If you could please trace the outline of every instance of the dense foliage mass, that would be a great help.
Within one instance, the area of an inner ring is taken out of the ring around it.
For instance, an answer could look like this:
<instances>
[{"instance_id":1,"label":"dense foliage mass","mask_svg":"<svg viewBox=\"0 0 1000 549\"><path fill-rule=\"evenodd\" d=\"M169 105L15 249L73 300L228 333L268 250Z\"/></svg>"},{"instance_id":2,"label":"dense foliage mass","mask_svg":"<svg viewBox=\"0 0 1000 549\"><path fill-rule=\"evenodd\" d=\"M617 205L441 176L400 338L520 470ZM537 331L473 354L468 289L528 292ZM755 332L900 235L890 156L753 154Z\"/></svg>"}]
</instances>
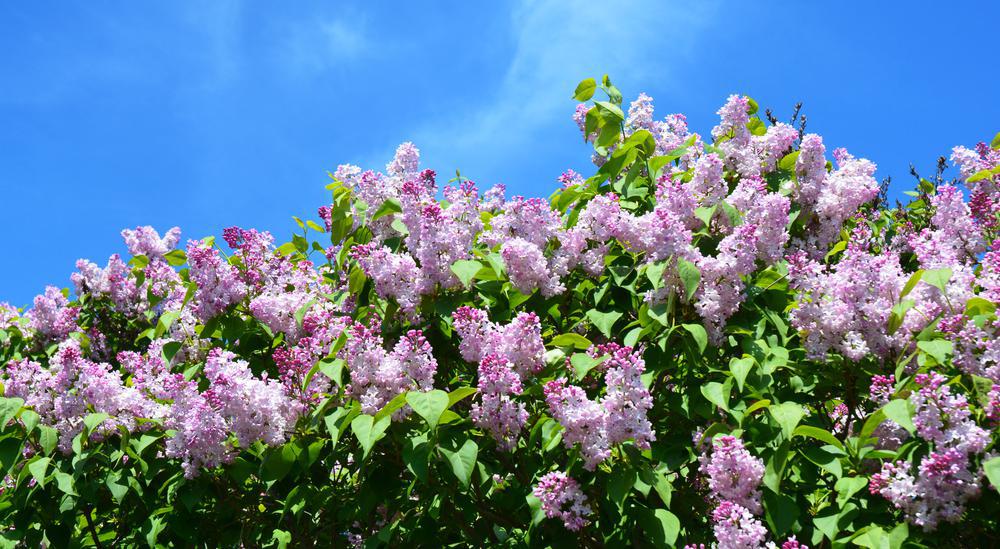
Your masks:
<instances>
[{"instance_id":1,"label":"dense foliage mass","mask_svg":"<svg viewBox=\"0 0 1000 549\"><path fill-rule=\"evenodd\" d=\"M790 125L759 115L755 101L735 94L726 101L710 137L690 132L683 114L654 119L652 99L642 94L624 111L621 93L606 79L580 83L574 120L594 150L595 176L566 172L551 199L508 197L500 184L483 193L461 175L441 189L435 172L420 169L416 147L402 144L383 174L344 164L331 174L333 199L287 243L275 246L271 233L233 227L215 239L190 240L182 249L176 227L161 237L151 226L122 231L131 258L112 256L104 267L80 259L69 290L48 287L27 312L0 305L0 538L9 546L377 546L381 545L829 547L978 546L998 543L1000 459L993 456L1000 416L1000 244L1000 139L951 152L958 179L922 178L908 205L889 208L871 162L828 147L797 115Z\"/></svg>"}]
</instances>

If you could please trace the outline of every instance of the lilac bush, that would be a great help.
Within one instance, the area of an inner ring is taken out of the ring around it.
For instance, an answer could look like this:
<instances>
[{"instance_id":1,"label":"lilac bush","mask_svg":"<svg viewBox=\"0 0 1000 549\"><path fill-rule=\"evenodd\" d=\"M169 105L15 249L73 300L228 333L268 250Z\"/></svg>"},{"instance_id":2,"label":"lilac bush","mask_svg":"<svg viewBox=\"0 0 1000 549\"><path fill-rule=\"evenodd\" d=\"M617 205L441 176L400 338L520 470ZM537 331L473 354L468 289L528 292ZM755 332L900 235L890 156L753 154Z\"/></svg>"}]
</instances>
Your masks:
<instances>
[{"instance_id":1,"label":"lilac bush","mask_svg":"<svg viewBox=\"0 0 1000 549\"><path fill-rule=\"evenodd\" d=\"M1000 140L955 148L932 179L919 178L906 203L888 204L875 164L805 131L801 117L782 123L744 94L726 98L715 126L702 135L680 114L657 115L652 98L642 93L629 104L606 77L581 81L567 114L591 149L589 173L564 170L547 199L508 196L502 184L485 188L462 176L446 182L422 165L418 146L404 142L382 171L343 164L330 174L331 198L285 242L254 228L228 227L214 237L181 240L181 230L142 226L122 231L125 251L101 263L80 259L65 288L48 285L27 309L0 302L0 546L488 546L817 547L990 546L998 544L1000 461L995 447L1000 419L1000 243Z\"/></svg>"}]
</instances>

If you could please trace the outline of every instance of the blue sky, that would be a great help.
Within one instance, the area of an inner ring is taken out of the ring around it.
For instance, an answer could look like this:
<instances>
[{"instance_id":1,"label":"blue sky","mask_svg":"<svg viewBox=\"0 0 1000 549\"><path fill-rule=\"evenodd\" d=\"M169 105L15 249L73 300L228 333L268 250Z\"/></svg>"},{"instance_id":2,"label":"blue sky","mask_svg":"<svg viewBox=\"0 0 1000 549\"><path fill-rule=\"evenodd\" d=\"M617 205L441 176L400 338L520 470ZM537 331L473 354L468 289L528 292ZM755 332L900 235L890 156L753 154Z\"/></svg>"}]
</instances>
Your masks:
<instances>
[{"instance_id":1,"label":"blue sky","mask_svg":"<svg viewBox=\"0 0 1000 549\"><path fill-rule=\"evenodd\" d=\"M746 93L785 116L796 101L804 101L809 130L823 134L828 146L842 146L879 164L878 176L893 175L895 194L909 186L908 163L930 173L937 157L956 145L988 140L1000 129L995 27L1000 11L995 3L891 3L875 8L872 2L681 2L642 0L595 3L543 1L527 2L284 2L75 2L52 7L35 2L0 3L0 190L4 206L0 230L7 244L0 258L0 299L24 306L49 283L65 287L78 257L103 262L111 252L124 252L119 230L149 223L161 231L178 224L187 238L204 237L233 224L270 230L282 241L291 236L293 215L310 216L328 199L325 173L343 162L381 169L399 142L412 140L422 149L424 164L445 176L457 168L483 186L503 181L513 193L546 196L565 167L588 173L589 155L569 117L575 105L569 97L579 79L608 73L629 99L644 90L655 98L658 115L684 111L694 129L706 135L716 120L715 112L729 93Z\"/></svg>"}]
</instances>

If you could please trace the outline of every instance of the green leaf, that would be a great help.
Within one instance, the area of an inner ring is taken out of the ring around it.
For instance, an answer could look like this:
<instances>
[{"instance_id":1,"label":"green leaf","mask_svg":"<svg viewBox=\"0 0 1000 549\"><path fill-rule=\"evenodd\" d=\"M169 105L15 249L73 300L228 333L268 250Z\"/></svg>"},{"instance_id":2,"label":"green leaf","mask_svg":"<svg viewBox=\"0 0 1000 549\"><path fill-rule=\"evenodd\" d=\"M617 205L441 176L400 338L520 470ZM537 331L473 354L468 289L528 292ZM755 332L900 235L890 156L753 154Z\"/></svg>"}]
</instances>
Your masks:
<instances>
[{"instance_id":1,"label":"green leaf","mask_svg":"<svg viewBox=\"0 0 1000 549\"><path fill-rule=\"evenodd\" d=\"M174 266L180 266L186 264L186 254L184 250L177 249L167 252L164 256L169 265Z\"/></svg>"},{"instance_id":2,"label":"green leaf","mask_svg":"<svg viewBox=\"0 0 1000 549\"><path fill-rule=\"evenodd\" d=\"M11 468L16 463L20 460L22 453L22 442L19 438L11 436L0 440L0 475L5 475Z\"/></svg>"},{"instance_id":3,"label":"green leaf","mask_svg":"<svg viewBox=\"0 0 1000 549\"><path fill-rule=\"evenodd\" d=\"M574 92L573 98L578 101L583 102L590 100L594 95L597 85L596 80L592 78L588 78L581 81L577 86Z\"/></svg>"},{"instance_id":4,"label":"green leaf","mask_svg":"<svg viewBox=\"0 0 1000 549\"><path fill-rule=\"evenodd\" d=\"M710 402L723 410L728 411L729 407L728 402L731 390L731 385L727 383L710 382L702 385L700 389L703 396Z\"/></svg>"},{"instance_id":5,"label":"green leaf","mask_svg":"<svg viewBox=\"0 0 1000 549\"><path fill-rule=\"evenodd\" d=\"M163 335L168 332L174 321L180 316L181 312L179 311L167 311L160 315L155 331L155 337L159 338Z\"/></svg>"},{"instance_id":6,"label":"green leaf","mask_svg":"<svg viewBox=\"0 0 1000 549\"><path fill-rule=\"evenodd\" d=\"M395 198L389 198L382 203L372 216L371 221L377 220L385 216L402 212L402 207L400 201Z\"/></svg>"},{"instance_id":7,"label":"green leaf","mask_svg":"<svg viewBox=\"0 0 1000 549\"><path fill-rule=\"evenodd\" d=\"M860 547L864 547L870 549L891 549L889 537L882 527L872 525L856 533L857 535L851 539L852 543Z\"/></svg>"},{"instance_id":8,"label":"green leaf","mask_svg":"<svg viewBox=\"0 0 1000 549\"><path fill-rule=\"evenodd\" d=\"M847 242L842 240L836 243L825 256L825 262L829 263L829 260L837 254L847 249Z\"/></svg>"},{"instance_id":9,"label":"green leaf","mask_svg":"<svg viewBox=\"0 0 1000 549\"><path fill-rule=\"evenodd\" d=\"M765 490L763 494L763 503L765 514L765 518L770 526L773 534L777 536L781 536L790 531L792 527L798 519L800 514L800 507L793 498L788 495L775 493L770 490Z\"/></svg>"},{"instance_id":10,"label":"green leaf","mask_svg":"<svg viewBox=\"0 0 1000 549\"><path fill-rule=\"evenodd\" d=\"M910 402L906 399L895 399L888 402L882 409L886 417L899 425L905 429L912 435L915 431L915 426L912 420L912 411Z\"/></svg>"},{"instance_id":11,"label":"green leaf","mask_svg":"<svg viewBox=\"0 0 1000 549\"><path fill-rule=\"evenodd\" d=\"M450 408L460 401L478 392L478 389L473 387L460 387L448 393L448 403L447 407Z\"/></svg>"},{"instance_id":12,"label":"green leaf","mask_svg":"<svg viewBox=\"0 0 1000 549\"><path fill-rule=\"evenodd\" d=\"M697 345L699 352L702 353L706 350L708 342L707 332L703 326L699 324L682 324L681 326L692 335Z\"/></svg>"},{"instance_id":13,"label":"green leaf","mask_svg":"<svg viewBox=\"0 0 1000 549\"><path fill-rule=\"evenodd\" d=\"M592 346L592 342L588 339L578 334L572 333L566 333L555 337L551 340L550 345L556 347L572 347L581 350L585 350Z\"/></svg>"},{"instance_id":14,"label":"green leaf","mask_svg":"<svg viewBox=\"0 0 1000 549\"><path fill-rule=\"evenodd\" d=\"M47 457L40 457L28 464L28 470L32 476L40 486L44 487L47 475L47 471L51 458Z\"/></svg>"},{"instance_id":15,"label":"green leaf","mask_svg":"<svg viewBox=\"0 0 1000 549\"><path fill-rule=\"evenodd\" d=\"M755 360L751 357L744 357L739 359L735 358L730 360L729 368L736 381L738 390L742 392L746 378L755 364Z\"/></svg>"},{"instance_id":16,"label":"green leaf","mask_svg":"<svg viewBox=\"0 0 1000 549\"><path fill-rule=\"evenodd\" d=\"M942 293L946 292L946 286L950 279L953 273L950 268L941 268L924 271L922 278L925 282L934 287L939 289Z\"/></svg>"},{"instance_id":17,"label":"green leaf","mask_svg":"<svg viewBox=\"0 0 1000 549\"><path fill-rule=\"evenodd\" d=\"M686 301L690 301L698 289L700 282L700 271L694 263L682 258L677 258L677 271L685 290L685 297Z\"/></svg>"},{"instance_id":18,"label":"green leaf","mask_svg":"<svg viewBox=\"0 0 1000 549\"><path fill-rule=\"evenodd\" d=\"M965 315L971 318L981 315L989 315L995 313L997 308L997 305L990 301L979 297L972 297L966 302Z\"/></svg>"},{"instance_id":19,"label":"green leaf","mask_svg":"<svg viewBox=\"0 0 1000 549\"><path fill-rule=\"evenodd\" d=\"M73 476L61 471L56 471L54 474L58 489L64 493L74 496L79 496L75 489Z\"/></svg>"},{"instance_id":20,"label":"green leaf","mask_svg":"<svg viewBox=\"0 0 1000 549\"><path fill-rule=\"evenodd\" d=\"M905 299L892 307L887 328L890 335L896 332L902 324L908 311L915 305L915 301L911 299Z\"/></svg>"},{"instance_id":21,"label":"green leaf","mask_svg":"<svg viewBox=\"0 0 1000 549\"><path fill-rule=\"evenodd\" d=\"M471 287L471 283L477 273L483 268L483 264L481 262L474 260L458 260L451 265L450 269L462 283L467 288Z\"/></svg>"},{"instance_id":22,"label":"green leaf","mask_svg":"<svg viewBox=\"0 0 1000 549\"><path fill-rule=\"evenodd\" d=\"M110 419L110 416L105 413L101 412L99 413L89 413L84 419L85 433L90 434L106 420Z\"/></svg>"},{"instance_id":23,"label":"green leaf","mask_svg":"<svg viewBox=\"0 0 1000 549\"><path fill-rule=\"evenodd\" d=\"M606 121L613 122L615 123L611 125L616 125L617 123L625 120L625 114L619 106L607 101L595 101L595 105L602 111L602 115Z\"/></svg>"},{"instance_id":24,"label":"green leaf","mask_svg":"<svg viewBox=\"0 0 1000 549\"><path fill-rule=\"evenodd\" d=\"M622 317L623 313L618 311L608 312L600 312L595 309L590 309L586 314L587 317L593 324L605 337L609 338L613 337L611 331L616 321Z\"/></svg>"},{"instance_id":25,"label":"green leaf","mask_svg":"<svg viewBox=\"0 0 1000 549\"><path fill-rule=\"evenodd\" d=\"M801 420L804 414L802 406L794 402L785 402L780 404L770 406L768 409L772 416L777 422L781 428L786 440L790 440L793 436L796 427Z\"/></svg>"},{"instance_id":26,"label":"green leaf","mask_svg":"<svg viewBox=\"0 0 1000 549\"><path fill-rule=\"evenodd\" d=\"M812 426L805 425L796 426L792 436L801 436L811 438L834 446L842 450L844 449L843 444L841 441L834 437L832 433L823 429Z\"/></svg>"},{"instance_id":27,"label":"green leaf","mask_svg":"<svg viewBox=\"0 0 1000 549\"><path fill-rule=\"evenodd\" d=\"M755 402L748 407L744 412L744 417L748 416L755 411L761 409L770 407L770 400L766 399L762 399Z\"/></svg>"},{"instance_id":28,"label":"green leaf","mask_svg":"<svg viewBox=\"0 0 1000 549\"><path fill-rule=\"evenodd\" d=\"M910 293L915 286L919 283L923 276L925 271L921 269L917 271L912 274L903 288L900 295L900 300Z\"/></svg>"},{"instance_id":29,"label":"green leaf","mask_svg":"<svg viewBox=\"0 0 1000 549\"><path fill-rule=\"evenodd\" d=\"M983 463L983 469L988 479L995 489L1000 490L1000 456L994 457L988 460Z\"/></svg>"},{"instance_id":30,"label":"green leaf","mask_svg":"<svg viewBox=\"0 0 1000 549\"><path fill-rule=\"evenodd\" d=\"M376 423L374 417L366 414L363 414L355 418L351 423L352 430L362 447L363 451L362 459L366 459L375 443L383 437L390 424L390 417L385 417Z\"/></svg>"},{"instance_id":31,"label":"green leaf","mask_svg":"<svg viewBox=\"0 0 1000 549\"><path fill-rule=\"evenodd\" d=\"M594 358L585 353L575 353L571 358L570 362L574 369L578 380L583 379L587 374L591 370L605 361L610 357L606 355Z\"/></svg>"},{"instance_id":32,"label":"green leaf","mask_svg":"<svg viewBox=\"0 0 1000 549\"><path fill-rule=\"evenodd\" d=\"M843 477L836 482L835 489L837 492L837 499L838 505L843 506L848 502L853 495L867 486L869 482L867 478L861 477Z\"/></svg>"},{"instance_id":33,"label":"green leaf","mask_svg":"<svg viewBox=\"0 0 1000 549\"><path fill-rule=\"evenodd\" d=\"M282 446L270 449L261 465L261 477L265 482L281 480L290 472L296 461L301 450L294 443L287 443Z\"/></svg>"},{"instance_id":34,"label":"green leaf","mask_svg":"<svg viewBox=\"0 0 1000 549\"><path fill-rule=\"evenodd\" d=\"M105 480L105 484L111 493L116 502L120 504L128 492L129 487L127 485L119 483L120 477L117 475L109 475Z\"/></svg>"},{"instance_id":35,"label":"green leaf","mask_svg":"<svg viewBox=\"0 0 1000 549\"><path fill-rule=\"evenodd\" d=\"M0 397L0 432L3 432L8 423L15 417L24 405L24 400L20 398L10 398Z\"/></svg>"},{"instance_id":36,"label":"green leaf","mask_svg":"<svg viewBox=\"0 0 1000 549\"><path fill-rule=\"evenodd\" d=\"M402 452L403 460L407 467L415 477L423 482L428 482L430 447L428 440L427 432L423 432L418 435L407 438L404 442Z\"/></svg>"},{"instance_id":37,"label":"green leaf","mask_svg":"<svg viewBox=\"0 0 1000 549\"><path fill-rule=\"evenodd\" d=\"M838 455L824 449L813 446L808 446L801 449L800 453L813 463L837 477L838 479L843 476L843 471Z\"/></svg>"},{"instance_id":38,"label":"green leaf","mask_svg":"<svg viewBox=\"0 0 1000 549\"><path fill-rule=\"evenodd\" d=\"M272 541L274 541L276 545L277 549L285 549L292 541L292 536L290 532L283 530L278 529L274 529L272 533Z\"/></svg>"},{"instance_id":39,"label":"green leaf","mask_svg":"<svg viewBox=\"0 0 1000 549\"><path fill-rule=\"evenodd\" d=\"M661 547L674 546L679 535L680 529L680 522L677 516L665 509L655 509L650 513L646 512L639 514L639 520L641 527L655 547Z\"/></svg>"},{"instance_id":40,"label":"green leaf","mask_svg":"<svg viewBox=\"0 0 1000 549\"><path fill-rule=\"evenodd\" d=\"M335 383L338 387L343 385L343 372L345 364L344 360L340 358L335 358L331 359L327 358L317 362L318 370Z\"/></svg>"},{"instance_id":41,"label":"green leaf","mask_svg":"<svg viewBox=\"0 0 1000 549\"><path fill-rule=\"evenodd\" d=\"M391 416L406 405L407 401L407 393L405 392L399 394L391 400L376 413L374 417L374 421L376 424L383 419L391 419Z\"/></svg>"},{"instance_id":42,"label":"green leaf","mask_svg":"<svg viewBox=\"0 0 1000 549\"><path fill-rule=\"evenodd\" d=\"M781 170L788 171L794 171L796 164L800 151L794 151L784 156L780 161L778 165Z\"/></svg>"},{"instance_id":43,"label":"green leaf","mask_svg":"<svg viewBox=\"0 0 1000 549\"><path fill-rule=\"evenodd\" d=\"M953 352L953 344L949 341L940 339L929 341L918 341L917 345L920 350L934 358L937 363L943 365L947 364L947 357Z\"/></svg>"},{"instance_id":44,"label":"green leaf","mask_svg":"<svg viewBox=\"0 0 1000 549\"><path fill-rule=\"evenodd\" d=\"M436 389L428 392L412 391L406 393L406 401L416 413L422 417L428 424L431 429L435 429L442 414L449 406L449 395L444 391Z\"/></svg>"},{"instance_id":45,"label":"green leaf","mask_svg":"<svg viewBox=\"0 0 1000 549\"><path fill-rule=\"evenodd\" d=\"M48 426L42 425L39 429L39 442L42 448L44 454L51 454L54 449L55 449L58 442L59 435L57 430Z\"/></svg>"},{"instance_id":46,"label":"green leaf","mask_svg":"<svg viewBox=\"0 0 1000 549\"><path fill-rule=\"evenodd\" d=\"M972 183L987 179L992 177L993 173L989 169L985 169L977 172L967 178L966 183Z\"/></svg>"},{"instance_id":47,"label":"green leaf","mask_svg":"<svg viewBox=\"0 0 1000 549\"><path fill-rule=\"evenodd\" d=\"M463 486L467 488L469 486L472 474L477 460L478 452L478 446L473 440L469 439L457 450L452 450L442 447L440 449L450 464L452 471Z\"/></svg>"},{"instance_id":48,"label":"green leaf","mask_svg":"<svg viewBox=\"0 0 1000 549\"><path fill-rule=\"evenodd\" d=\"M347 421L351 417L352 410L347 408L338 408L332 413L323 418L331 438L334 449L340 437L346 429Z\"/></svg>"},{"instance_id":49,"label":"green leaf","mask_svg":"<svg viewBox=\"0 0 1000 549\"><path fill-rule=\"evenodd\" d=\"M998 132L991 141L991 145L990 145L992 149L1000 149L1000 132Z\"/></svg>"}]
</instances>

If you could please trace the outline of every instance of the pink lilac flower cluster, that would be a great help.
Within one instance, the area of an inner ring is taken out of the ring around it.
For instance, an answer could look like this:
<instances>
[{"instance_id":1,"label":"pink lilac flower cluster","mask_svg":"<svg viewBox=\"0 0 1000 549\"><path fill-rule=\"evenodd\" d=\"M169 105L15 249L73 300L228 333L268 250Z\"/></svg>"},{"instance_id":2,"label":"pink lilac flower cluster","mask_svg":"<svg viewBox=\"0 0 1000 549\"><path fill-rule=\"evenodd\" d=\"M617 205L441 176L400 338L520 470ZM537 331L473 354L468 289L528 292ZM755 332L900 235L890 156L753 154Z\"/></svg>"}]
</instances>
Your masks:
<instances>
[{"instance_id":1,"label":"pink lilac flower cluster","mask_svg":"<svg viewBox=\"0 0 1000 549\"><path fill-rule=\"evenodd\" d=\"M533 375L543 369L545 348L541 336L541 327L539 318L535 313L521 312L507 325L499 325L489 320L486 311L470 307L462 306L453 313L453 327L461 338L460 351L463 358L470 362L479 362L489 355L495 355L502 358L511 364L515 372L522 376Z\"/></svg>"},{"instance_id":2,"label":"pink lilac flower cluster","mask_svg":"<svg viewBox=\"0 0 1000 549\"><path fill-rule=\"evenodd\" d=\"M404 143L397 149L395 158L387 166L387 174L381 174L346 165L339 167L334 176L348 185L373 213L388 200L396 200L403 211L384 216L369 223L375 238L368 244L355 246L351 253L367 276L373 280L377 293L384 298L394 298L405 313L414 314L422 296L431 294L438 288L455 288L461 283L450 267L456 261L470 258L475 239L482 227L480 211L503 207L503 185L491 188L481 200L475 184L465 180L457 186L447 186L443 191L445 203L436 200L437 187L433 170L419 171L419 150L410 143ZM394 251L383 244L385 239L398 234L393 227L393 221L400 221L404 229L405 251ZM355 218L362 214L355 209Z\"/></svg>"},{"instance_id":3,"label":"pink lilac flower cluster","mask_svg":"<svg viewBox=\"0 0 1000 549\"><path fill-rule=\"evenodd\" d=\"M136 256L142 255L151 260L162 257L176 248L180 239L181 231L179 227L170 228L161 238L152 226L140 226L133 230L127 229L120 232L131 255Z\"/></svg>"},{"instance_id":4,"label":"pink lilac flower cluster","mask_svg":"<svg viewBox=\"0 0 1000 549\"><path fill-rule=\"evenodd\" d=\"M5 330L15 326L19 326L21 317L18 309L7 302L0 302L0 330Z\"/></svg>"},{"instance_id":5,"label":"pink lilac flower cluster","mask_svg":"<svg viewBox=\"0 0 1000 549\"><path fill-rule=\"evenodd\" d=\"M159 418L162 414L160 405L144 396L135 388L126 385L120 372L109 364L94 362L85 358L79 343L71 338L62 342L46 368L37 362L26 359L9 363L2 372L4 396L21 398L40 415L43 423L56 428L59 433L59 448L64 452L70 452L73 438L83 430L85 417L91 412L104 413L110 416L95 429L93 437L101 438L106 434L116 432L119 425L132 432L139 428L138 418Z\"/></svg>"},{"instance_id":6,"label":"pink lilac flower cluster","mask_svg":"<svg viewBox=\"0 0 1000 549\"><path fill-rule=\"evenodd\" d=\"M706 476L711 500L718 503L712 515L716 540L718 547L745 548L762 546L767 532L757 517L762 511L760 486L765 472L763 461L751 454L740 439L729 435L723 435L715 438L699 459L702 474Z\"/></svg>"},{"instance_id":7,"label":"pink lilac flower cluster","mask_svg":"<svg viewBox=\"0 0 1000 549\"><path fill-rule=\"evenodd\" d=\"M303 405L318 402L323 394L329 389L331 380L326 375L313 375L307 386L303 387L308 374L317 363L330 355L336 342L345 333L351 322L349 317L340 314L328 303L310 308L303 318L302 325L302 335L293 344L288 343L274 350L273 358L278 368L280 378L288 393L295 396Z\"/></svg>"},{"instance_id":8,"label":"pink lilac flower cluster","mask_svg":"<svg viewBox=\"0 0 1000 549\"><path fill-rule=\"evenodd\" d=\"M516 446L519 434L527 421L529 415L523 403L515 402L514 397L521 394L522 388L520 376L513 368L513 364L500 355L486 354L480 362L478 369L478 387L482 401L472 404L471 417L474 423L492 436L502 450L509 451Z\"/></svg>"},{"instance_id":9,"label":"pink lilac flower cluster","mask_svg":"<svg viewBox=\"0 0 1000 549\"><path fill-rule=\"evenodd\" d=\"M959 145L954 148L951 157L952 163L959 167L960 177L969 190L971 212L976 221L985 228L996 229L1000 223L998 216L1000 212L1000 174L995 174L969 182L970 178L978 173L995 170L1000 164L1000 151L992 148L986 143L980 142L975 147L975 151Z\"/></svg>"},{"instance_id":10,"label":"pink lilac flower cluster","mask_svg":"<svg viewBox=\"0 0 1000 549\"><path fill-rule=\"evenodd\" d=\"M788 256L789 283L798 293L798 306L789 313L791 323L804 337L804 345L812 358L821 359L830 351L838 352L854 362L870 354L881 357L901 348L907 342L909 332L920 329L925 321L919 314L907 315L902 328L894 334L889 334L887 328L890 313L908 277L901 269L898 254L890 252L879 255L849 249L838 263L826 266L812 259L802 250Z\"/></svg>"},{"instance_id":11,"label":"pink lilac flower cluster","mask_svg":"<svg viewBox=\"0 0 1000 549\"><path fill-rule=\"evenodd\" d=\"M349 335L343 355L350 371L351 379L345 390L348 394L359 401L363 413L374 415L392 399L407 390L428 391L432 389L437 366L431 347L420 330L411 330L402 336L390 352L385 349L378 324L374 320L369 327L356 322L349 330ZM398 417L407 416L410 410L408 404L393 416Z\"/></svg>"},{"instance_id":12,"label":"pink lilac flower cluster","mask_svg":"<svg viewBox=\"0 0 1000 549\"><path fill-rule=\"evenodd\" d=\"M35 297L32 309L26 313L30 328L42 339L49 341L60 341L70 333L77 329L76 319L79 312L77 308L69 306L69 300L59 289L53 286L48 286L43 294Z\"/></svg>"},{"instance_id":13,"label":"pink lilac flower cluster","mask_svg":"<svg viewBox=\"0 0 1000 549\"><path fill-rule=\"evenodd\" d=\"M186 380L183 375L172 373L161 353L164 341L159 340L152 343L146 357L132 351L120 353L118 358L124 369L132 374L132 388L150 402L170 401L168 405L160 407L155 414L144 416L162 421L164 427L176 431L165 443L165 455L181 460L186 477L198 476L201 467L211 468L231 461L241 448L245 448L258 441L272 446L283 443L301 411L278 380L269 380L265 374L259 377L253 374L247 362L239 359L232 352L216 349L209 351L203 370L209 387L201 392L197 380Z\"/></svg>"},{"instance_id":14,"label":"pink lilac flower cluster","mask_svg":"<svg viewBox=\"0 0 1000 549\"><path fill-rule=\"evenodd\" d=\"M571 169L568 169L560 175L556 180L561 183L563 188L567 188L578 185L582 185L585 180L583 176Z\"/></svg>"},{"instance_id":15,"label":"pink lilac flower cluster","mask_svg":"<svg viewBox=\"0 0 1000 549\"><path fill-rule=\"evenodd\" d=\"M610 356L602 365L605 369L605 395L599 400L591 400L583 388L569 384L566 379L562 378L548 382L543 389L549 411L564 429L562 436L564 444L568 449L579 445L585 468L592 470L611 455L611 446L633 439L639 449L648 449L655 437L646 413L652 406L651 395L640 379L645 366L641 356L629 347L621 347L614 343L592 349L592 354L606 354Z\"/></svg>"},{"instance_id":16,"label":"pink lilac flower cluster","mask_svg":"<svg viewBox=\"0 0 1000 549\"><path fill-rule=\"evenodd\" d=\"M913 418L917 436L931 445L931 451L917 465L915 475L913 464L905 460L884 463L880 472L873 475L869 487L870 493L882 495L905 514L907 520L927 531L934 531L941 522L954 522L960 519L966 502L979 495L981 474L971 469L972 457L984 451L990 440L989 433L975 424L964 395L952 393L946 377L934 372L916 375L914 380L919 387L908 399L915 410Z\"/></svg>"},{"instance_id":17,"label":"pink lilac flower cluster","mask_svg":"<svg viewBox=\"0 0 1000 549\"><path fill-rule=\"evenodd\" d=\"M586 497L581 490L577 481L561 471L553 471L542 476L534 487L533 494L541 501L541 507L547 518L557 518L561 520L566 528L571 531L578 531L590 523L587 518L593 511L587 503Z\"/></svg>"},{"instance_id":18,"label":"pink lilac flower cluster","mask_svg":"<svg viewBox=\"0 0 1000 549\"><path fill-rule=\"evenodd\" d=\"M514 397L522 392L522 376L531 376L543 368L544 345L541 338L539 318L533 313L521 313L504 327L489 321L485 311L469 307L461 307L453 313L453 326L461 338L460 352L465 360L479 363L479 387L482 401L473 405L472 416L475 423L492 435L501 449L510 450L516 445L518 436L527 420L528 415L523 404L515 401Z\"/></svg>"},{"instance_id":19,"label":"pink lilac flower cluster","mask_svg":"<svg viewBox=\"0 0 1000 549\"><path fill-rule=\"evenodd\" d=\"M682 146L684 142L689 136L686 118L683 114L672 114L667 116L662 120L655 120L654 113L653 98L642 92L630 105L626 121L626 137L639 130L645 130L651 133L656 143L656 155L665 155Z\"/></svg>"},{"instance_id":20,"label":"pink lilac flower cluster","mask_svg":"<svg viewBox=\"0 0 1000 549\"><path fill-rule=\"evenodd\" d=\"M731 501L722 501L712 512L713 527L717 549L756 549L762 547L767 535L767 530L759 519L748 509Z\"/></svg>"},{"instance_id":21,"label":"pink lilac flower cluster","mask_svg":"<svg viewBox=\"0 0 1000 549\"><path fill-rule=\"evenodd\" d=\"M764 463L750 453L739 438L726 435L715 438L709 450L700 456L701 472L708 477L708 486L715 501L729 501L758 514L762 511L760 500L761 496L760 487L764 474Z\"/></svg>"},{"instance_id":22,"label":"pink lilac flower cluster","mask_svg":"<svg viewBox=\"0 0 1000 549\"><path fill-rule=\"evenodd\" d=\"M133 276L132 270L118 254L112 254L104 268L81 258L76 264L78 271L70 276L78 296L88 295L92 298L109 298L117 311L131 316L153 310L160 312L180 310L185 292L181 278L163 256L173 250L180 236L180 230L174 227L162 239L151 226L142 226L133 231L127 230L122 232L131 254L146 256L145 266L141 270L141 277Z\"/></svg>"},{"instance_id":23,"label":"pink lilac flower cluster","mask_svg":"<svg viewBox=\"0 0 1000 549\"><path fill-rule=\"evenodd\" d=\"M188 243L187 256L190 267L190 279L197 285L192 308L196 317L200 320L209 320L232 305L243 300L247 292L247 287L236 267L228 263L220 256L219 251L204 241L192 241Z\"/></svg>"}]
</instances>

